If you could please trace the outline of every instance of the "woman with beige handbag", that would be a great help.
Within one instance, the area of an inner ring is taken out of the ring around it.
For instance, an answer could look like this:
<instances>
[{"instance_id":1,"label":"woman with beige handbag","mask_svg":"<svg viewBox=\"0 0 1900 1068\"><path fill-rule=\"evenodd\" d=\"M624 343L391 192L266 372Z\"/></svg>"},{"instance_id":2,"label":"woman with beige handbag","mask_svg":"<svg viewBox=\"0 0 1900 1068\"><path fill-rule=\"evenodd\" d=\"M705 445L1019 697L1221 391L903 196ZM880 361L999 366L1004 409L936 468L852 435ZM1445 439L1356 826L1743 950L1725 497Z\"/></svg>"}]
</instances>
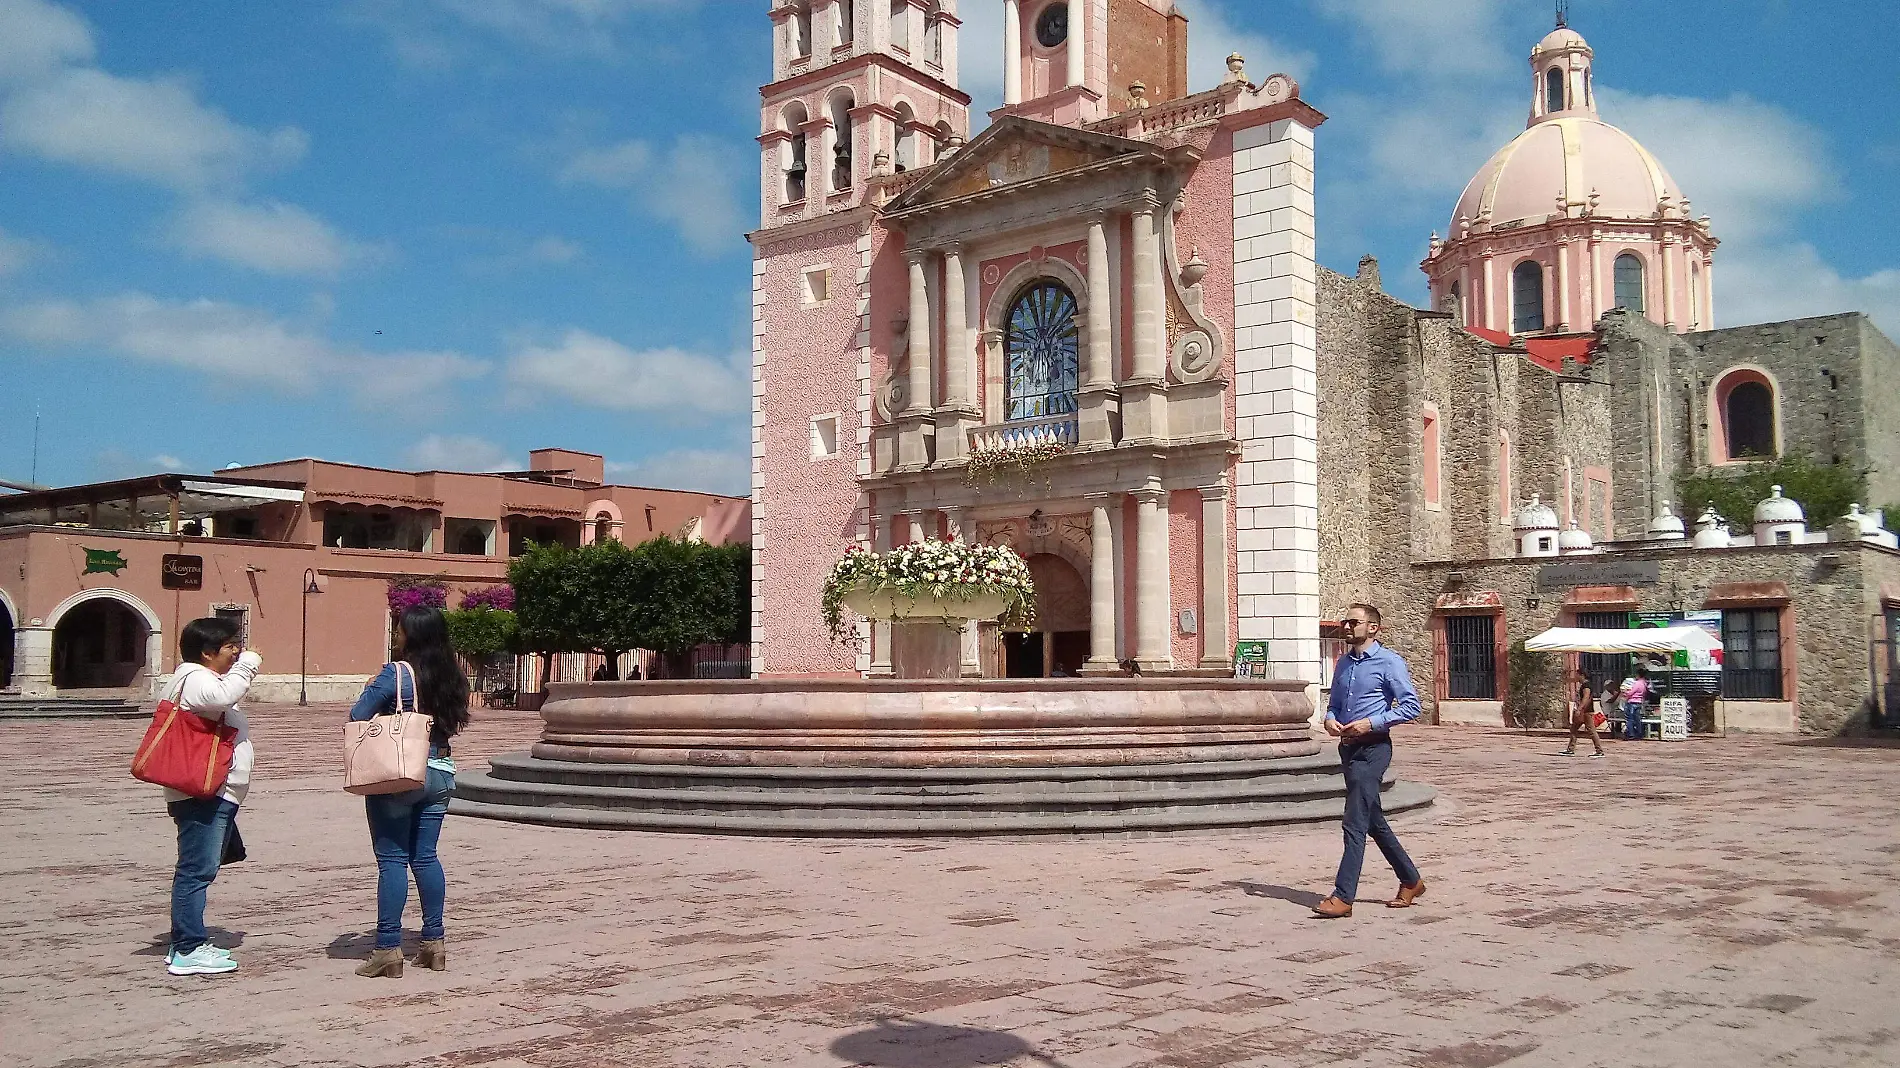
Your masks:
<instances>
[{"instance_id":1,"label":"woman with beige handbag","mask_svg":"<svg viewBox=\"0 0 1900 1068\"><path fill-rule=\"evenodd\" d=\"M412 607L398 619L395 657L369 684L352 709L346 729L346 783L351 792L366 793L365 804L378 870L376 945L370 960L356 970L358 975L400 977L405 964L401 953L402 923L410 874L414 876L424 916L416 965L439 971L446 967L444 919L446 880L436 849L455 779L449 740L468 724L468 683L454 657L440 609ZM426 732L427 755L418 775L414 757Z\"/></svg>"}]
</instances>

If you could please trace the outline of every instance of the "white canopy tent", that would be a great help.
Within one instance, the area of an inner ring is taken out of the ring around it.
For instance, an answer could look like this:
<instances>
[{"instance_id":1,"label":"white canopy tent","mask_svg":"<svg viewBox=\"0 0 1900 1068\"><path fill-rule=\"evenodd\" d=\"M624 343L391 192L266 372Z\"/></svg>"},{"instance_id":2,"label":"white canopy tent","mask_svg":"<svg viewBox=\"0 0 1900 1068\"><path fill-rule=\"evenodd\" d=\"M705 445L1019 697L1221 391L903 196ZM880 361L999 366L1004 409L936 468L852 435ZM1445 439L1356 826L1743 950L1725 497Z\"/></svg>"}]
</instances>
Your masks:
<instances>
[{"instance_id":1,"label":"white canopy tent","mask_svg":"<svg viewBox=\"0 0 1900 1068\"><path fill-rule=\"evenodd\" d=\"M1723 649L1722 641L1703 628L1695 626L1628 629L1552 628L1525 641L1525 649L1536 652L1621 653L1667 653L1677 651L1711 652Z\"/></svg>"}]
</instances>

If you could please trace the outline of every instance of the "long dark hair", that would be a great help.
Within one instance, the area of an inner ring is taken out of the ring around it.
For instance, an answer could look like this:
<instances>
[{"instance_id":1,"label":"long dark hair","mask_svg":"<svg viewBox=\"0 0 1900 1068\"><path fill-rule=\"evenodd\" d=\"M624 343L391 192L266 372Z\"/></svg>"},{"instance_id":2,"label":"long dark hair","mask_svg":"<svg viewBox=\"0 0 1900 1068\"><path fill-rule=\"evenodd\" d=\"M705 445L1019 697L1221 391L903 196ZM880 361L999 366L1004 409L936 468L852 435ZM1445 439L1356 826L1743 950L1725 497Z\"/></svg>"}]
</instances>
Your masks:
<instances>
[{"instance_id":1,"label":"long dark hair","mask_svg":"<svg viewBox=\"0 0 1900 1068\"><path fill-rule=\"evenodd\" d=\"M411 607L403 613L398 623L403 639L402 659L414 667L418 705L432 718L435 732L446 738L459 733L469 722L469 687L452 650L443 613L433 607Z\"/></svg>"}]
</instances>

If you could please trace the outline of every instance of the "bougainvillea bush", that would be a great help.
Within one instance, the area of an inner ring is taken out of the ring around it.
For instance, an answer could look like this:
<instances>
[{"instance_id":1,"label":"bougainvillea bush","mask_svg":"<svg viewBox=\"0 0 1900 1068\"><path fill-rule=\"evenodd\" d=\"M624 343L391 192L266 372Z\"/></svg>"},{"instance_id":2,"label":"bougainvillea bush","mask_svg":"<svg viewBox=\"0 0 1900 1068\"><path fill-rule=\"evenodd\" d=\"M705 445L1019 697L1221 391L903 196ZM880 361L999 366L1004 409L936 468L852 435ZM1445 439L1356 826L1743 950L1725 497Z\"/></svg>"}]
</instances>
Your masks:
<instances>
[{"instance_id":1,"label":"bougainvillea bush","mask_svg":"<svg viewBox=\"0 0 1900 1068\"><path fill-rule=\"evenodd\" d=\"M847 641L854 631L845 618L844 597L856 591L884 591L923 600L969 600L982 595L1001 594L1008 604L1000 620L1005 629L1024 629L1034 617L1034 582L1025 561L1009 547L930 539L878 553L853 545L828 575L822 591L821 614L835 641Z\"/></svg>"},{"instance_id":2,"label":"bougainvillea bush","mask_svg":"<svg viewBox=\"0 0 1900 1068\"><path fill-rule=\"evenodd\" d=\"M392 615L399 616L413 607L445 609L447 602L447 585L439 579L413 578L407 577L389 580L387 598Z\"/></svg>"},{"instance_id":3,"label":"bougainvillea bush","mask_svg":"<svg viewBox=\"0 0 1900 1068\"><path fill-rule=\"evenodd\" d=\"M504 583L490 586L477 588L464 593L460 608L467 609L487 608L504 611L512 611L515 607L515 595L513 587Z\"/></svg>"}]
</instances>

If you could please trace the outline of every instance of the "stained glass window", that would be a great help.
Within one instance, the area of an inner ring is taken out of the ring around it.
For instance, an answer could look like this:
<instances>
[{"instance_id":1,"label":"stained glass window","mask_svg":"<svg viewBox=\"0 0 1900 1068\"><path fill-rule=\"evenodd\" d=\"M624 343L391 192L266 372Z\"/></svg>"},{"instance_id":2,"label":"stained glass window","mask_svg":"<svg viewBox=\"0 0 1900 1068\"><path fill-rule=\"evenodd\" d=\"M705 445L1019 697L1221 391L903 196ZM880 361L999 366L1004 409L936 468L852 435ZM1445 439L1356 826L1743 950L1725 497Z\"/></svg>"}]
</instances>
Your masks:
<instances>
[{"instance_id":1,"label":"stained glass window","mask_svg":"<svg viewBox=\"0 0 1900 1068\"><path fill-rule=\"evenodd\" d=\"M1042 280L1021 294L1010 309L1006 342L1008 379L1006 419L1031 419L1075 413L1078 370L1077 302L1071 292L1059 283Z\"/></svg>"}]
</instances>

